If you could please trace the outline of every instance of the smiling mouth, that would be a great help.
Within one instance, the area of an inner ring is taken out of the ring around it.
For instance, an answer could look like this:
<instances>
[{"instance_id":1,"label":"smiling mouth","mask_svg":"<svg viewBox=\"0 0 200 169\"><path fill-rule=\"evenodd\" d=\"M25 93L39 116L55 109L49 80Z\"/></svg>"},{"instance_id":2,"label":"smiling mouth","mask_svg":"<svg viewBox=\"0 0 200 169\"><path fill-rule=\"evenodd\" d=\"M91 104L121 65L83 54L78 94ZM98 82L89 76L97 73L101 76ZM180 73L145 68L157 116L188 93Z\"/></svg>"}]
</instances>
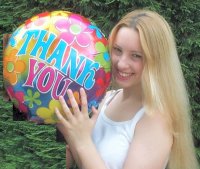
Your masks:
<instances>
[{"instance_id":1,"label":"smiling mouth","mask_svg":"<svg viewBox=\"0 0 200 169\"><path fill-rule=\"evenodd\" d=\"M133 76L135 74L133 73L129 73L117 71L117 75L116 73L117 78L122 80L126 80Z\"/></svg>"}]
</instances>

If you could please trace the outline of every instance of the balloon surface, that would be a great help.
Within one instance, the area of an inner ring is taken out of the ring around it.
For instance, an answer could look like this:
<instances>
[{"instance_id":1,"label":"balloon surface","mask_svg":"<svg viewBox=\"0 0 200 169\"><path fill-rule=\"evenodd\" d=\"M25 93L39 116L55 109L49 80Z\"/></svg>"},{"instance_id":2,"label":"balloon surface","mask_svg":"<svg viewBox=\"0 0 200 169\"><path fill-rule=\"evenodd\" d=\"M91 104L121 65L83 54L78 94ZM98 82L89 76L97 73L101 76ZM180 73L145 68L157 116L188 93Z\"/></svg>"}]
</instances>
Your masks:
<instances>
[{"instance_id":1,"label":"balloon surface","mask_svg":"<svg viewBox=\"0 0 200 169\"><path fill-rule=\"evenodd\" d=\"M67 89L71 89L80 107L79 90L81 87L85 89L88 99L88 108L90 112L92 106L97 107L104 96L107 89L110 83L110 57L108 53L108 44L107 40L99 29L86 18L78 14L66 11L54 11L39 14L29 19L16 29L13 33L5 49L3 59L3 69L4 85L7 92L14 105L22 112L26 114L28 120L41 124L53 124L58 121L54 112L55 107L57 107L62 111L58 98L61 94L64 98L70 108L70 103L66 93Z\"/></svg>"}]
</instances>

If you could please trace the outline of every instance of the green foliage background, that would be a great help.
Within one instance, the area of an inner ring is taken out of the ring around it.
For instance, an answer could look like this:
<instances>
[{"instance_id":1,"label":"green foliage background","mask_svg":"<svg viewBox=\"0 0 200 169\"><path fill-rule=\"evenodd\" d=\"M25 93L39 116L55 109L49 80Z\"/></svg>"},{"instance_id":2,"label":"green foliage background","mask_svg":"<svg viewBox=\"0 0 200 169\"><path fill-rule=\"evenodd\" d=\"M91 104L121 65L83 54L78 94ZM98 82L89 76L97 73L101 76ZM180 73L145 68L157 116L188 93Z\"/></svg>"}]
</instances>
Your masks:
<instances>
[{"instance_id":1,"label":"green foliage background","mask_svg":"<svg viewBox=\"0 0 200 169\"><path fill-rule=\"evenodd\" d=\"M137 8L147 8L157 11L165 17L172 27L175 34L179 53L187 84L191 102L192 115L193 121L192 126L197 156L200 162L200 30L200 0L177 0L175 1L169 0L88 0L20 0L1 0L0 3L0 59L0 115L0 169L47 169L60 169L65 168L65 146L64 142L56 142L55 130L55 126L51 125L38 125L25 121L13 121L12 116L12 104L4 101L2 96L4 91L3 86L2 63L2 35L6 33L11 33L27 19L39 13L46 11L65 10L80 14L94 21L107 37L114 24L126 13Z\"/></svg>"}]
</instances>

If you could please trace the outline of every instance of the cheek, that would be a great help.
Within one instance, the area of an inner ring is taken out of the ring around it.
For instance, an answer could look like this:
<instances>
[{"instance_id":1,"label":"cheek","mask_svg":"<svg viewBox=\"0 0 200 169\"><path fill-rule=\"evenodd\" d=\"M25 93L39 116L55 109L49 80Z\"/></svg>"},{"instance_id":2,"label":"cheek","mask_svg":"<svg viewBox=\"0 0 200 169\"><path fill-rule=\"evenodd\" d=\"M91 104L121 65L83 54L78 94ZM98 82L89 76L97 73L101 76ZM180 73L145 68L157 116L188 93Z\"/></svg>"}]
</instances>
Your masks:
<instances>
[{"instance_id":1,"label":"cheek","mask_svg":"<svg viewBox=\"0 0 200 169\"><path fill-rule=\"evenodd\" d=\"M138 71L136 72L142 73L144 66L142 62L137 62L135 63L134 64L134 68Z\"/></svg>"},{"instance_id":2,"label":"cheek","mask_svg":"<svg viewBox=\"0 0 200 169\"><path fill-rule=\"evenodd\" d=\"M139 68L140 73L142 74L143 72L144 66L142 64Z\"/></svg>"},{"instance_id":3,"label":"cheek","mask_svg":"<svg viewBox=\"0 0 200 169\"><path fill-rule=\"evenodd\" d=\"M116 63L117 61L117 57L116 56L112 54L111 57L111 63L112 65Z\"/></svg>"}]
</instances>

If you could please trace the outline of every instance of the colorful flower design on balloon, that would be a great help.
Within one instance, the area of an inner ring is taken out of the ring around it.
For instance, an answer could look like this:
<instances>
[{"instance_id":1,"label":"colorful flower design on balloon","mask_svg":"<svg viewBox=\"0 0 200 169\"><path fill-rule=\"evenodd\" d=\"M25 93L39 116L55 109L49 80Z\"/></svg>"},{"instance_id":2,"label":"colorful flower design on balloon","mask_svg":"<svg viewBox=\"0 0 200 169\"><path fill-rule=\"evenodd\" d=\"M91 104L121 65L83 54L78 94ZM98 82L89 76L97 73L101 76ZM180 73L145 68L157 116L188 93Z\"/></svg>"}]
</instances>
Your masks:
<instances>
[{"instance_id":1,"label":"colorful flower design on balloon","mask_svg":"<svg viewBox=\"0 0 200 169\"><path fill-rule=\"evenodd\" d=\"M68 15L72 12L67 11L63 12L64 11L55 11L51 12L51 14L52 18L54 16L58 17L56 16L68 17Z\"/></svg>"},{"instance_id":2,"label":"colorful flower design on balloon","mask_svg":"<svg viewBox=\"0 0 200 169\"><path fill-rule=\"evenodd\" d=\"M31 29L35 28L39 28L42 29L40 28L46 29L48 28L50 23L49 20L50 17L48 12L44 12L44 13L37 15L33 17L28 20L27 20L25 24L27 29L31 28Z\"/></svg>"},{"instance_id":3,"label":"colorful flower design on balloon","mask_svg":"<svg viewBox=\"0 0 200 169\"><path fill-rule=\"evenodd\" d=\"M12 50L11 50L10 54L6 56L5 56L3 64L3 74L6 80L7 79L10 83L10 84L14 85L16 84L18 80L17 77L18 79L18 74L20 74L25 71L26 66L24 61L20 60L18 60L17 53L18 51L14 49Z\"/></svg>"},{"instance_id":4,"label":"colorful flower design on balloon","mask_svg":"<svg viewBox=\"0 0 200 169\"><path fill-rule=\"evenodd\" d=\"M80 21L83 19L79 16L75 14L72 14L69 18L69 20L65 19L61 19L57 21L56 20L55 27L61 32L60 35L60 39L62 39L68 43L68 45L70 45L75 41L79 46L86 47L91 43L91 41L88 35L88 34L92 31L87 28L87 24L86 23L84 24ZM74 17L73 18L71 21L70 17ZM89 21L88 24L89 26Z\"/></svg>"},{"instance_id":5,"label":"colorful flower design on balloon","mask_svg":"<svg viewBox=\"0 0 200 169\"><path fill-rule=\"evenodd\" d=\"M110 79L109 81L111 74L110 76L110 72L108 73L106 73L105 76L106 78L103 79L99 77L100 78L97 78L96 82L98 85L99 86L107 86L105 85L109 84ZM98 97L102 95L106 92L106 88L103 88L99 87L96 91L96 96Z\"/></svg>"},{"instance_id":6,"label":"colorful flower design on balloon","mask_svg":"<svg viewBox=\"0 0 200 169\"><path fill-rule=\"evenodd\" d=\"M27 91L27 95L25 97L25 101L29 102L28 106L30 107L28 108L33 108L33 105L34 103L39 106L40 104L41 106L41 100L37 98L41 97L40 96L40 93L37 91L33 94L32 90L28 89Z\"/></svg>"},{"instance_id":7,"label":"colorful flower design on balloon","mask_svg":"<svg viewBox=\"0 0 200 169\"><path fill-rule=\"evenodd\" d=\"M108 52L106 51L108 51L106 46L101 42L97 42L95 45L95 50L96 48L97 53L95 57L95 61L101 63L101 64L104 68L106 73L107 72L110 71L110 57Z\"/></svg>"},{"instance_id":8,"label":"colorful flower design on balloon","mask_svg":"<svg viewBox=\"0 0 200 169\"><path fill-rule=\"evenodd\" d=\"M99 62L103 66L105 71L101 71L101 74L103 74L105 78L103 79L100 77L97 78L96 82L98 85L96 86L99 86L97 90L96 89L96 93L95 91L97 97L101 96L102 94L103 96L103 92L104 94L107 87L105 88L101 88L100 86L104 86L108 85L110 80L110 64L109 60L110 62L110 57L106 46L101 42L97 42L95 45L95 49L97 50L97 55L95 57L95 61Z\"/></svg>"},{"instance_id":9,"label":"colorful flower design on balloon","mask_svg":"<svg viewBox=\"0 0 200 169\"><path fill-rule=\"evenodd\" d=\"M103 37L101 30L96 26L94 25L89 25L88 28L95 31L97 37L100 39Z\"/></svg>"},{"instance_id":10,"label":"colorful flower design on balloon","mask_svg":"<svg viewBox=\"0 0 200 169\"><path fill-rule=\"evenodd\" d=\"M98 108L98 104L99 105L97 101L95 99L93 100L92 101L88 103L88 107L89 111L88 109L89 113L91 113L91 109L93 105L95 108Z\"/></svg>"},{"instance_id":11,"label":"colorful flower design on balloon","mask_svg":"<svg viewBox=\"0 0 200 169\"><path fill-rule=\"evenodd\" d=\"M7 90L9 96L11 100L15 106L16 107L22 112L25 113L29 112L28 111L27 107L23 104L25 100L24 99L24 93L21 91L14 92L14 91L12 87L8 87Z\"/></svg>"},{"instance_id":12,"label":"colorful flower design on balloon","mask_svg":"<svg viewBox=\"0 0 200 169\"><path fill-rule=\"evenodd\" d=\"M59 100L56 100L52 99L49 103L49 108L45 107L42 107L38 108L36 112L37 116L43 119L45 124L54 124L58 122L58 120L55 113L55 108L59 108L57 109L64 115L63 111L62 110L61 104L60 104Z\"/></svg>"}]
</instances>

